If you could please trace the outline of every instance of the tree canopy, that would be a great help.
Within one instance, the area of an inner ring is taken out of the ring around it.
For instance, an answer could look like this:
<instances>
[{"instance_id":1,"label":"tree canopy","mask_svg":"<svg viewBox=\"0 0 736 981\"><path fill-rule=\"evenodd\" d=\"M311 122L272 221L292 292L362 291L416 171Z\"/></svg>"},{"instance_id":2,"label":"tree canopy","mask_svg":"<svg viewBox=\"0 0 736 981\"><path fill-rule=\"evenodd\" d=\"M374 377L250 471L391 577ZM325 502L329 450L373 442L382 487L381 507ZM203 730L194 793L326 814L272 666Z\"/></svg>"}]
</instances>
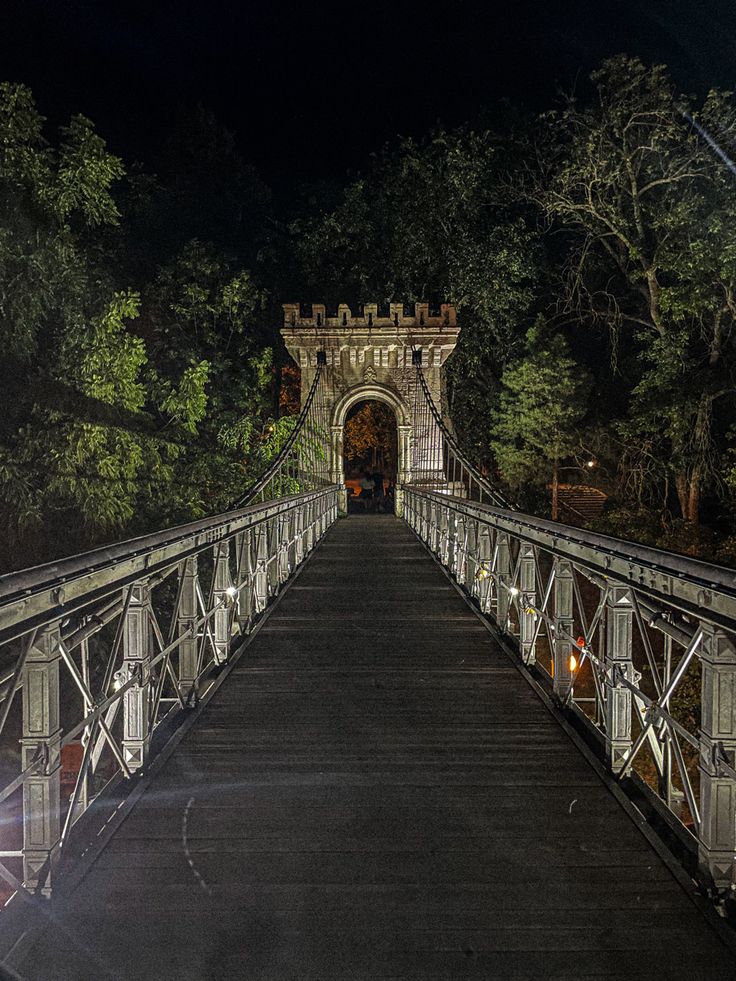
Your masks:
<instances>
[{"instance_id":1,"label":"tree canopy","mask_svg":"<svg viewBox=\"0 0 736 981\"><path fill-rule=\"evenodd\" d=\"M90 121L78 115L51 142L29 90L21 85L0 85L0 332L6 357L6 411L0 427L0 507L3 565L25 564L168 522L196 517L228 506L274 451L271 413L272 351L263 345L256 325L264 297L251 272L219 244L173 238L168 249L146 235L140 175L128 179L121 161L109 152ZM147 200L158 194L157 222L161 217L166 188L151 178ZM183 191L169 194L172 212L180 206ZM135 221L129 217L137 194L139 203ZM149 256L138 264L130 256Z\"/></svg>"}]
</instances>

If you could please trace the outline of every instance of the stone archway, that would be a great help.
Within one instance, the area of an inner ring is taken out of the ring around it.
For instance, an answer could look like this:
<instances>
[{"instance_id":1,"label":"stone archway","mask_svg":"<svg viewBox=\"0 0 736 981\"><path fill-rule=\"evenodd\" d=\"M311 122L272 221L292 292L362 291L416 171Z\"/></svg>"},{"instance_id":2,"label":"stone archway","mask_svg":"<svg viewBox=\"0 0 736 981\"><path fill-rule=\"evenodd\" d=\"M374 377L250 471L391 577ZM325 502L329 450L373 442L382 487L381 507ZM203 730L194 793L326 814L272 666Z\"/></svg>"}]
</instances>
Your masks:
<instances>
[{"instance_id":1,"label":"stone archway","mask_svg":"<svg viewBox=\"0 0 736 981\"><path fill-rule=\"evenodd\" d=\"M398 462L397 484L407 483L411 469L410 451L412 428L409 408L397 392L387 386L373 382L366 382L355 386L347 391L334 405L331 421L331 472L333 481L340 484L343 479L343 443L345 422L349 411L357 402L374 400L390 406L396 418Z\"/></svg>"},{"instance_id":2,"label":"stone archway","mask_svg":"<svg viewBox=\"0 0 736 981\"><path fill-rule=\"evenodd\" d=\"M364 304L362 315L353 315L348 305L339 304L336 316L327 316L325 305L313 304L309 316L302 316L300 304L284 304L284 326L281 330L287 349L300 368L302 406L306 400L320 359L322 366L321 398L325 400L332 422L330 454L332 479L342 484L342 442L345 417L350 407L360 400L376 399L389 405L396 414L398 443L398 486L411 482L431 481L434 488L444 480L440 432L434 420L418 408L425 404L418 395L416 366L421 365L425 381L436 405L441 405L443 365L456 346L459 331L454 306L442 304L439 315L430 315L428 303L416 303L413 316L405 315L403 303L390 303L388 316L379 317L377 304ZM401 502L397 492L396 508L400 514Z\"/></svg>"}]
</instances>

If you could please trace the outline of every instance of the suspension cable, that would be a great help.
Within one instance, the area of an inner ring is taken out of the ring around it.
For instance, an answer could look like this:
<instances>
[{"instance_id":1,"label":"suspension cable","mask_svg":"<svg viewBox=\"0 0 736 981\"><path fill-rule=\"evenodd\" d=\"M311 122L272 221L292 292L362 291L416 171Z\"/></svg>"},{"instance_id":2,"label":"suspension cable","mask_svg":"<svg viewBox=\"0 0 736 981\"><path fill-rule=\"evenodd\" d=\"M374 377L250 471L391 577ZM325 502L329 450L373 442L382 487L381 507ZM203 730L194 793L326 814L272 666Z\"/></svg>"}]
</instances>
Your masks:
<instances>
[{"instance_id":1,"label":"suspension cable","mask_svg":"<svg viewBox=\"0 0 736 981\"><path fill-rule=\"evenodd\" d=\"M319 467L317 457L317 441L329 440L329 430L325 431L322 418L325 399L320 400L317 395L322 377L323 362L318 359L315 375L306 400L293 429L281 450L266 470L232 505L232 509L239 508L259 500L266 500L266 487L271 486L271 497L279 497L297 490L296 485L308 482L314 485L311 489L329 482L329 442L327 446L327 467Z\"/></svg>"},{"instance_id":2,"label":"suspension cable","mask_svg":"<svg viewBox=\"0 0 736 981\"><path fill-rule=\"evenodd\" d=\"M464 484L469 498L473 497L473 482L475 482L481 501L485 497L493 504L504 509L515 510L514 506L502 494L474 465L469 462L459 447L456 439L446 426L430 392L421 363L416 361L416 369L418 388L422 391L428 414L439 429L443 441L436 447L442 454L441 467L448 482L455 483L456 472L458 465L460 469L460 482ZM435 446L432 446L432 455L434 456ZM412 342L412 350L417 350ZM454 464L450 467L450 459ZM445 453L447 458L445 463Z\"/></svg>"}]
</instances>

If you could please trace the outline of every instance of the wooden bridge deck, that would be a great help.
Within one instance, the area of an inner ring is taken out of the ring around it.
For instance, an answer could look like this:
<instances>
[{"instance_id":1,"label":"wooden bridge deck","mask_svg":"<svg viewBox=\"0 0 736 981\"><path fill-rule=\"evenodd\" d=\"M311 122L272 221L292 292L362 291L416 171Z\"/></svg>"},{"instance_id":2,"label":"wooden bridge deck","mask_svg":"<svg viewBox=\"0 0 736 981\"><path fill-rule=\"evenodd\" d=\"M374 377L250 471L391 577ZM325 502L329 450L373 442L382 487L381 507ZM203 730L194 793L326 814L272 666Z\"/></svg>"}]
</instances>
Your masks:
<instances>
[{"instance_id":1,"label":"wooden bridge deck","mask_svg":"<svg viewBox=\"0 0 736 981\"><path fill-rule=\"evenodd\" d=\"M28 981L99 979L428 979L731 979L736 971L731 955L613 795L402 522L392 517L355 516L334 527L235 668L74 892L55 908L55 924L17 968Z\"/></svg>"}]
</instances>

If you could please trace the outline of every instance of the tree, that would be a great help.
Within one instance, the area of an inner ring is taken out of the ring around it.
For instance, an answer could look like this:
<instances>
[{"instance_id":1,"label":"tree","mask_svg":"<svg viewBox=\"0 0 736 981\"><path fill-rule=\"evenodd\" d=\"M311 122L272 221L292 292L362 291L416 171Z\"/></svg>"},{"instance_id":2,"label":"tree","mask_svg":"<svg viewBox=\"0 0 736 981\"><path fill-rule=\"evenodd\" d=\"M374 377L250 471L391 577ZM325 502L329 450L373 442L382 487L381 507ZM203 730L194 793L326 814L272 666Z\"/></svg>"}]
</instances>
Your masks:
<instances>
[{"instance_id":1,"label":"tree","mask_svg":"<svg viewBox=\"0 0 736 981\"><path fill-rule=\"evenodd\" d=\"M722 430L724 413L733 409L734 327L736 312L736 189L733 176L687 121L696 112L689 100L676 92L663 66L646 69L638 60L622 56L606 62L592 77L598 97L592 106L582 109L572 97L561 112L549 114L532 194L549 218L573 234L561 306L569 314L604 325L611 332L614 369L622 352L633 376L622 379L631 392L628 416L618 429L626 448L622 459L631 476L674 487L683 519L698 524L701 494L715 480L718 432ZM736 116L731 96L711 91L697 114L703 125L726 139L736 131Z\"/></svg>"},{"instance_id":2,"label":"tree","mask_svg":"<svg viewBox=\"0 0 736 981\"><path fill-rule=\"evenodd\" d=\"M55 150L43 136L43 118L37 111L29 88L4 82L0 86L0 332L4 353L27 364L40 352L41 358L63 328L73 326L81 314L91 286L79 233L119 221L119 213L110 189L113 183L123 175L122 161L108 152L87 118L77 115L61 130L59 147Z\"/></svg>"},{"instance_id":3,"label":"tree","mask_svg":"<svg viewBox=\"0 0 736 981\"><path fill-rule=\"evenodd\" d=\"M344 429L344 454L346 459L354 463L361 461L365 464L370 456L371 466L388 468L397 466L394 458L396 443L396 418L390 407L381 402L371 401L360 406L355 414L347 419Z\"/></svg>"},{"instance_id":4,"label":"tree","mask_svg":"<svg viewBox=\"0 0 736 981\"><path fill-rule=\"evenodd\" d=\"M119 261L129 237L115 233L121 218L112 190L123 174L122 163L108 151L88 120L77 116L61 131L57 147L47 140L30 91L22 86L0 85L0 330L6 354L6 411L0 423L0 542L4 569L89 547L108 537L138 533L228 506L277 451L290 424L270 421L272 357L253 337L262 295L248 272L213 247L191 241L174 260L146 272L147 279L130 288L136 264Z\"/></svg>"},{"instance_id":5,"label":"tree","mask_svg":"<svg viewBox=\"0 0 736 981\"><path fill-rule=\"evenodd\" d=\"M170 520L209 513L224 508L241 494L272 457L290 423L272 418L273 351L260 345L257 325L264 297L248 272L211 244L192 240L168 263L162 266L144 294L142 321L157 373L155 384L160 426L173 413L168 393L177 380L203 363L207 366L206 411L183 443L172 487L165 488L165 497L151 502L153 513L170 515Z\"/></svg>"},{"instance_id":6,"label":"tree","mask_svg":"<svg viewBox=\"0 0 736 981\"><path fill-rule=\"evenodd\" d=\"M559 333L546 336L543 324L538 324L527 333L525 354L508 365L502 376L502 388L497 406L494 411L491 432L491 445L501 476L517 495L525 485L552 484L552 519L558 519L558 480L560 463L573 454L580 441L580 424L586 412L586 402L589 385L586 375L571 357L564 337Z\"/></svg>"},{"instance_id":7,"label":"tree","mask_svg":"<svg viewBox=\"0 0 736 981\"><path fill-rule=\"evenodd\" d=\"M111 187L123 175L122 161L108 152L89 120L77 115L60 132L58 147L53 147L43 135L43 122L29 90L23 85L0 84L0 333L5 351L9 398L0 436L0 498L6 543L12 543L34 526L52 539L63 530L70 545L83 539L78 514L99 531L116 527L131 513L127 490L143 462L141 448L146 421L140 415L145 398L139 376L146 357L140 343L126 332L125 321L137 314L137 297L132 293L115 293L109 278L95 265L87 245L101 227L115 225L120 218Z\"/></svg>"}]
</instances>

